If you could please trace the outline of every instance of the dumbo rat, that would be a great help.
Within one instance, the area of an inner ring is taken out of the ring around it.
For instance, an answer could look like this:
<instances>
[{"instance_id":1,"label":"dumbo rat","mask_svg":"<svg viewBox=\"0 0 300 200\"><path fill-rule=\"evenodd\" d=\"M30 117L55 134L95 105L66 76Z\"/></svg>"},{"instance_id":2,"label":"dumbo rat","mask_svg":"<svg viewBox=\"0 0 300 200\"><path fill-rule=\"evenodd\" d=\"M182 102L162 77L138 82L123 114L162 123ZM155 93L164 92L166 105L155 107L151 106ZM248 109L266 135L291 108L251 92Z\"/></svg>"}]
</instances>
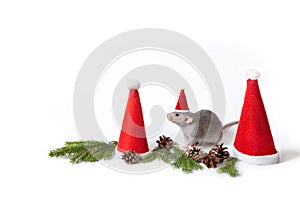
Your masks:
<instances>
[{"instance_id":1,"label":"dumbo rat","mask_svg":"<svg viewBox=\"0 0 300 200\"><path fill-rule=\"evenodd\" d=\"M221 139L223 130L238 123L238 121L233 122L226 124L224 127L216 114L209 110L201 110L195 113L189 112L174 112L167 114L167 119L172 122L180 126L182 132L184 136L184 141L186 146L201 145L207 145L211 144L214 145L218 143Z\"/></svg>"}]
</instances>

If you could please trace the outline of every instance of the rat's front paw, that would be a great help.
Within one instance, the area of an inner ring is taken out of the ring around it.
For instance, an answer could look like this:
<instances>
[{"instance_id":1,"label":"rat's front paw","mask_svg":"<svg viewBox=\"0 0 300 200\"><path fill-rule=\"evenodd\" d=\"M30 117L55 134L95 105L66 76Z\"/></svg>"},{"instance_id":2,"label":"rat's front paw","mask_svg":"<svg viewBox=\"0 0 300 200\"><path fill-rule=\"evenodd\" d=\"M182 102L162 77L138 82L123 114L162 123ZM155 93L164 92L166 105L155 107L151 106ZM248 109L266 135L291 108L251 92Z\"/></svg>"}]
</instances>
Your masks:
<instances>
[{"instance_id":1,"label":"rat's front paw","mask_svg":"<svg viewBox=\"0 0 300 200\"><path fill-rule=\"evenodd\" d=\"M186 152L190 151L189 150L189 145L185 145L187 146L183 146L183 150Z\"/></svg>"},{"instance_id":2,"label":"rat's front paw","mask_svg":"<svg viewBox=\"0 0 300 200\"><path fill-rule=\"evenodd\" d=\"M195 146L199 145L199 141L194 139L195 140L190 141L187 146L188 147L197 147Z\"/></svg>"},{"instance_id":3,"label":"rat's front paw","mask_svg":"<svg viewBox=\"0 0 300 200\"><path fill-rule=\"evenodd\" d=\"M196 147L199 143L198 141L194 141L190 146L192 147Z\"/></svg>"}]
</instances>

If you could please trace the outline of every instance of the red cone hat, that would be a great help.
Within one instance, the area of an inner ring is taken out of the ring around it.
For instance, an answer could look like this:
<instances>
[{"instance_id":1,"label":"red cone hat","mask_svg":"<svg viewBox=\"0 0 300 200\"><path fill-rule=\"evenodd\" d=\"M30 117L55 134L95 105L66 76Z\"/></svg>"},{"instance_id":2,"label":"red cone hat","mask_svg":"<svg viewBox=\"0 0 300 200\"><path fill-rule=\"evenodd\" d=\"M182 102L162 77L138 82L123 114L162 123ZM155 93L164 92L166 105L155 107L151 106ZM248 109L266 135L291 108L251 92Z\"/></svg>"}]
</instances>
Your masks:
<instances>
[{"instance_id":1,"label":"red cone hat","mask_svg":"<svg viewBox=\"0 0 300 200\"><path fill-rule=\"evenodd\" d=\"M262 165L274 164L279 162L279 155L275 147L267 116L261 95L257 79L259 78L260 74L257 70L248 70L246 75L247 79L247 87L244 102L236 136L234 143L234 153L237 158L241 160L251 164Z\"/></svg>"},{"instance_id":2,"label":"red cone hat","mask_svg":"<svg viewBox=\"0 0 300 200\"><path fill-rule=\"evenodd\" d=\"M184 90L185 89L181 89L177 104L175 110L177 112L189 112L189 108L187 102L186 96Z\"/></svg>"},{"instance_id":3,"label":"red cone hat","mask_svg":"<svg viewBox=\"0 0 300 200\"><path fill-rule=\"evenodd\" d=\"M129 85L130 90L126 109L123 120L122 129L121 131L117 149L122 152L130 150L136 151L134 152L138 153L145 153L149 151L146 135L144 124L142 108L141 104L138 90L140 85L138 81L133 81Z\"/></svg>"}]
</instances>

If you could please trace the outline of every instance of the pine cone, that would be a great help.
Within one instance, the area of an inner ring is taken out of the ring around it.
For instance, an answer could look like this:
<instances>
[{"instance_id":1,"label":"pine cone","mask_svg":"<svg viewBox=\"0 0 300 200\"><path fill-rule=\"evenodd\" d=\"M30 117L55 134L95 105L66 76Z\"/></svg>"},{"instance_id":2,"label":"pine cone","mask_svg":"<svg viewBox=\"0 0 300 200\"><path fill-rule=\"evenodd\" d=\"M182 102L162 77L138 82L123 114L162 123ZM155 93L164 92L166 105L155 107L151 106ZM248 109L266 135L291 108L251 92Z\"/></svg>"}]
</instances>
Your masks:
<instances>
[{"instance_id":1,"label":"pine cone","mask_svg":"<svg viewBox=\"0 0 300 200\"><path fill-rule=\"evenodd\" d=\"M221 145L217 145L213 147L205 157L203 157L202 162L203 163L209 168L216 168L218 163L221 163L230 156L229 152L225 150L229 148L226 147L223 147L223 142Z\"/></svg>"},{"instance_id":2,"label":"pine cone","mask_svg":"<svg viewBox=\"0 0 300 200\"><path fill-rule=\"evenodd\" d=\"M124 152L122 156L122 160L126 161L125 162L125 163L130 164L135 164L140 162L141 160L141 159L140 155L135 152L135 151L130 150L125 152Z\"/></svg>"},{"instance_id":3,"label":"pine cone","mask_svg":"<svg viewBox=\"0 0 300 200\"><path fill-rule=\"evenodd\" d=\"M155 142L159 144L158 145L155 149L157 150L163 148L171 149L169 148L171 148L173 144L173 140L169 137L167 137L163 135L164 136L160 136L159 138L160 139Z\"/></svg>"},{"instance_id":4,"label":"pine cone","mask_svg":"<svg viewBox=\"0 0 300 200\"><path fill-rule=\"evenodd\" d=\"M221 163L222 162L230 156L229 152L225 150L229 148L225 147L223 147L223 142L222 144L214 146L210 152L210 154L211 154L215 157L215 161L218 163Z\"/></svg>"},{"instance_id":5,"label":"pine cone","mask_svg":"<svg viewBox=\"0 0 300 200\"><path fill-rule=\"evenodd\" d=\"M209 154L207 154L204 158L203 156L202 163L204 164L209 168L216 168L217 166L217 162L215 161L215 157L213 155Z\"/></svg>"},{"instance_id":6,"label":"pine cone","mask_svg":"<svg viewBox=\"0 0 300 200\"><path fill-rule=\"evenodd\" d=\"M203 152L200 148L193 147L192 149L189 149L187 153L188 153L188 157L192 158L193 159L198 162L203 162L203 156L204 158L207 154Z\"/></svg>"}]
</instances>

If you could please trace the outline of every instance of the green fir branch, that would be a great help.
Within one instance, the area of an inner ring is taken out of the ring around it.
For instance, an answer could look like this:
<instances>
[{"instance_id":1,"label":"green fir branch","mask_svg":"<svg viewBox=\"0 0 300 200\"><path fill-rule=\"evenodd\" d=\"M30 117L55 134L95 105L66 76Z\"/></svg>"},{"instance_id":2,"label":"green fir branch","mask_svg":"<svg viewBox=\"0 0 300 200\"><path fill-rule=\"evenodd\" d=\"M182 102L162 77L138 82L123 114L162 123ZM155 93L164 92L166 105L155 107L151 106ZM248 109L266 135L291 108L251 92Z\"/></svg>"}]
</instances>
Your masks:
<instances>
[{"instance_id":1,"label":"green fir branch","mask_svg":"<svg viewBox=\"0 0 300 200\"><path fill-rule=\"evenodd\" d=\"M176 157L176 159L183 155L184 154L186 153L182 150L182 149L177 146L173 145L172 148L173 152Z\"/></svg>"},{"instance_id":2,"label":"green fir branch","mask_svg":"<svg viewBox=\"0 0 300 200\"><path fill-rule=\"evenodd\" d=\"M151 162L155 160L159 160L164 162L168 164L170 164L175 160L181 156L183 153L184 155L184 151L183 151L178 147L174 145L169 149L165 148L157 149L155 149L146 155L142 158L142 162L145 163Z\"/></svg>"},{"instance_id":3,"label":"green fir branch","mask_svg":"<svg viewBox=\"0 0 300 200\"><path fill-rule=\"evenodd\" d=\"M143 157L142 158L142 162L145 163L151 162L155 160L157 157L158 152L156 151L151 151L151 152L147 154Z\"/></svg>"},{"instance_id":4,"label":"green fir branch","mask_svg":"<svg viewBox=\"0 0 300 200\"><path fill-rule=\"evenodd\" d=\"M229 157L223 164L223 165L218 168L217 171L219 173L227 173L229 176L234 177L239 176L239 173L236 167L237 158L231 157Z\"/></svg>"},{"instance_id":5,"label":"green fir branch","mask_svg":"<svg viewBox=\"0 0 300 200\"><path fill-rule=\"evenodd\" d=\"M188 157L186 154L183 154L173 162L172 165L175 169L179 169L181 168L184 173L190 173L194 171L195 170L202 170L203 168L200 164L193 159Z\"/></svg>"},{"instance_id":6,"label":"green fir branch","mask_svg":"<svg viewBox=\"0 0 300 200\"><path fill-rule=\"evenodd\" d=\"M49 157L62 157L69 158L71 163L91 162L95 162L101 160L101 159L108 160L112 158L114 154L117 143L116 141L112 141L108 143L107 143L100 141L96 141L90 140L92 141L74 141L70 142L70 141L65 142L65 143L64 147L59 148L49 151Z\"/></svg>"}]
</instances>

